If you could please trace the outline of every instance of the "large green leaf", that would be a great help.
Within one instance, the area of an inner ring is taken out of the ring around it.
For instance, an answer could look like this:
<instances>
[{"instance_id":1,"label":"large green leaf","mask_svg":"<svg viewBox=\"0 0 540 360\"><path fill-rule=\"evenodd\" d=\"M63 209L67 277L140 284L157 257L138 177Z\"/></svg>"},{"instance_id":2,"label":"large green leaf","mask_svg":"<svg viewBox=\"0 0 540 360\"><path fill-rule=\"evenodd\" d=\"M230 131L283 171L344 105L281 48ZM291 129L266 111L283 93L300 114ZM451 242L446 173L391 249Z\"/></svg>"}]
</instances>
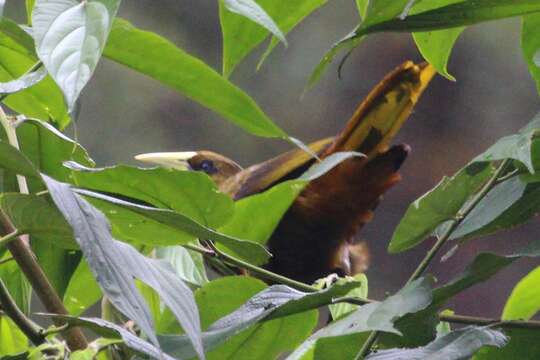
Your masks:
<instances>
[{"instance_id":1,"label":"large green leaf","mask_svg":"<svg viewBox=\"0 0 540 360\"><path fill-rule=\"evenodd\" d=\"M456 40L465 28L462 27L448 29L435 31L421 32L413 33L413 37L416 44L423 57L431 64L432 64L439 73L450 80L456 81L454 77L447 72L447 65L450 54ZM459 2L462 0L432 0L430 1L417 1L409 13L411 15L429 10L435 9L450 4Z\"/></svg>"},{"instance_id":2,"label":"large green leaf","mask_svg":"<svg viewBox=\"0 0 540 360\"><path fill-rule=\"evenodd\" d=\"M236 335L208 353L208 359L223 359L228 358L252 360L260 359L260 360L277 358L284 351L291 350L307 338L317 323L317 314L315 310L304 312L254 325ZM213 281L200 289L196 293L196 298L201 314L203 330L219 319L234 311L250 298L267 287L264 283L257 279L246 277L228 277ZM217 303L215 299L223 299Z\"/></svg>"},{"instance_id":3,"label":"large green leaf","mask_svg":"<svg viewBox=\"0 0 540 360\"><path fill-rule=\"evenodd\" d=\"M0 356L13 355L27 350L28 346L28 339L24 334L13 322L9 317L2 315L4 316L0 316Z\"/></svg>"},{"instance_id":4,"label":"large green leaf","mask_svg":"<svg viewBox=\"0 0 540 360\"><path fill-rule=\"evenodd\" d=\"M258 45L269 36L269 31L246 18L232 13L225 10L223 0L219 1L220 11L220 19L223 36L223 73L225 77L228 77L240 62ZM315 10L326 3L327 0L292 0L284 1L262 0L257 0L257 2L276 23L279 28L285 33L289 32L293 28L308 15ZM278 42L273 37L264 57L268 55Z\"/></svg>"},{"instance_id":5,"label":"large green leaf","mask_svg":"<svg viewBox=\"0 0 540 360\"><path fill-rule=\"evenodd\" d=\"M347 316L331 323L325 327L319 330L311 336L287 358L288 360L305 359L310 359L312 354L311 349L317 346L318 339L333 337L343 336L370 331L379 331L400 334L400 331L394 327L394 322L405 315L410 313L414 313L424 309L431 304L432 297L430 280L425 278L421 278L405 286L395 294L387 298L381 302L372 303L362 306ZM361 347L360 342L356 346Z\"/></svg>"},{"instance_id":6,"label":"large green leaf","mask_svg":"<svg viewBox=\"0 0 540 360\"><path fill-rule=\"evenodd\" d=\"M311 293L304 293L282 285L274 285L258 293L233 312L213 323L203 334L203 341L205 350L210 351L230 338L258 322L276 319L304 312L331 303L333 299L343 296L359 284L354 282L343 282L339 281L327 290ZM179 358L192 358L195 354L186 336L169 335L160 337L160 342L166 351Z\"/></svg>"},{"instance_id":7,"label":"large green leaf","mask_svg":"<svg viewBox=\"0 0 540 360\"><path fill-rule=\"evenodd\" d=\"M208 239L224 245L242 259L255 264L262 264L266 263L270 255L263 246L257 243L228 236L205 226L182 214L169 210L156 208L140 205L97 193L78 189L77 192L86 196L93 204L106 213L113 226L113 233L121 236L124 240L152 246L167 246L183 244L199 239Z\"/></svg>"},{"instance_id":8,"label":"large green leaf","mask_svg":"<svg viewBox=\"0 0 540 360\"><path fill-rule=\"evenodd\" d=\"M270 137L286 138L287 136L259 107L252 98L200 60L190 55L167 40L154 33L138 29L126 21L116 19L103 55L109 58L151 77L167 85L216 112L243 129L255 135Z\"/></svg>"},{"instance_id":9,"label":"large green leaf","mask_svg":"<svg viewBox=\"0 0 540 360\"><path fill-rule=\"evenodd\" d=\"M56 181L45 175L41 175L54 202L73 229L75 237L95 277L105 294L114 306L129 318L136 322L154 344L159 346L147 305L135 287L134 278L139 279L154 289L159 295L162 300L171 310L185 331L189 339L194 346L199 357L204 358L198 312L193 296L190 290L174 273L172 269L161 261L148 258L140 254L130 245L114 240L110 232L110 227L104 215L72 190L67 184Z\"/></svg>"},{"instance_id":10,"label":"large green leaf","mask_svg":"<svg viewBox=\"0 0 540 360\"><path fill-rule=\"evenodd\" d=\"M156 207L170 209L183 214L202 224L215 229L227 222L233 211L233 201L227 195L220 193L212 180L205 174L201 172L194 172L160 168L145 169L121 165L105 168L89 168L73 163L67 163L68 167L73 170L71 182L79 186L93 190L116 194L143 201Z\"/></svg>"},{"instance_id":11,"label":"large green leaf","mask_svg":"<svg viewBox=\"0 0 540 360\"><path fill-rule=\"evenodd\" d=\"M32 13L32 19L33 23L32 34L35 39L37 54L53 78L62 90L69 109L73 110L76 101L80 93L93 74L103 50L117 10L121 0L90 0L82 2L74 0L36 0Z\"/></svg>"},{"instance_id":12,"label":"large green leaf","mask_svg":"<svg viewBox=\"0 0 540 360\"><path fill-rule=\"evenodd\" d=\"M539 266L522 279L518 283L513 290L505 305L502 316L503 320L511 320L522 319L527 320L534 316L540 309L540 268Z\"/></svg>"},{"instance_id":13,"label":"large green leaf","mask_svg":"<svg viewBox=\"0 0 540 360\"><path fill-rule=\"evenodd\" d=\"M406 250L418 244L433 233L439 225L455 217L458 212L471 196L476 193L488 178L492 175L494 168L488 163L471 163L451 178L444 177L437 186L411 204L396 229L389 245L389 251L394 253Z\"/></svg>"},{"instance_id":14,"label":"large green leaf","mask_svg":"<svg viewBox=\"0 0 540 360\"><path fill-rule=\"evenodd\" d=\"M82 259L71 277L64 294L63 301L64 304L69 313L75 316L79 316L102 297L102 292L93 275L86 261Z\"/></svg>"},{"instance_id":15,"label":"large green leaf","mask_svg":"<svg viewBox=\"0 0 540 360\"><path fill-rule=\"evenodd\" d=\"M532 174L539 165L536 153L538 146L537 134L540 130L540 116L536 115L531 122L516 134L503 137L481 154L474 158L471 163L451 178L445 178L434 188L410 205L405 215L396 229L389 246L390 252L399 252L414 246L430 235L440 233L445 227L445 222L456 218L462 208L481 187L494 172L494 168L491 162L507 159L513 159L519 162L518 167L523 166ZM492 189L470 214L463 221L452 236L454 238L467 236L472 233L489 233L505 227L510 227L525 221L533 214L537 207L536 184L527 185L521 178L508 180ZM536 181L533 176L530 181Z\"/></svg>"},{"instance_id":16,"label":"large green leaf","mask_svg":"<svg viewBox=\"0 0 540 360\"><path fill-rule=\"evenodd\" d=\"M538 92L540 93L540 36L538 33L538 29L540 26L540 14L531 14L523 17L523 21L521 35L521 42L523 55L527 63L530 72L537 85Z\"/></svg>"},{"instance_id":17,"label":"large green leaf","mask_svg":"<svg viewBox=\"0 0 540 360\"><path fill-rule=\"evenodd\" d=\"M70 118L65 107L62 92L48 75L44 80L29 88L11 95L4 100L5 104L15 111L30 117L37 118L55 123L59 128L63 128L69 124ZM0 21L0 81L5 82L17 79L35 65L38 60L37 56L34 51L34 44L31 36L29 35L16 24L7 18L3 17Z\"/></svg>"},{"instance_id":18,"label":"large green leaf","mask_svg":"<svg viewBox=\"0 0 540 360\"><path fill-rule=\"evenodd\" d=\"M487 347L480 349L472 359L475 360L488 360L531 359L531 360L540 358L540 343L538 340L538 329L508 329L504 331L510 339L509 343L504 348Z\"/></svg>"},{"instance_id":19,"label":"large green leaf","mask_svg":"<svg viewBox=\"0 0 540 360\"><path fill-rule=\"evenodd\" d=\"M525 0L517 3L513 0L480 0L476 1L466 0L410 15L408 13L414 13L415 6L430 6L423 1L419 1L409 10L410 0L375 0L370 2L365 19L351 33L335 44L326 54L313 72L309 84L315 83L330 62L340 49L345 48L350 49L358 45L362 38L370 33L395 31L400 32L422 32L461 27L487 21L529 14L540 11L540 3L535 0Z\"/></svg>"}]
</instances>

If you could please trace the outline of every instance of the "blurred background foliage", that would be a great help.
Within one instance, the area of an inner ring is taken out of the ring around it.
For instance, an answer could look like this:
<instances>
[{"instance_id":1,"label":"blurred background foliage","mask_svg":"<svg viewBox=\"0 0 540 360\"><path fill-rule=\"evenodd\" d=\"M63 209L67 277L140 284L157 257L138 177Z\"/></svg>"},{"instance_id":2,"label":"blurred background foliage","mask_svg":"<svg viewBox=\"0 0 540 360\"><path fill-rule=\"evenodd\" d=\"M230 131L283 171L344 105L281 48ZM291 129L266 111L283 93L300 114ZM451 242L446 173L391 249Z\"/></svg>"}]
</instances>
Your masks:
<instances>
[{"instance_id":1,"label":"blurred background foliage","mask_svg":"<svg viewBox=\"0 0 540 360\"><path fill-rule=\"evenodd\" d=\"M393 231L409 204L440 181L442 176L452 174L502 136L515 132L529 121L538 111L540 103L533 81L522 58L519 43L520 20L516 18L473 26L463 33L455 47L449 63L449 71L458 81L451 82L439 76L433 81L396 140L410 144L414 150L402 170L403 182L390 191L377 210L375 219L357 236L370 244L372 263L368 273L371 298L380 298L400 287L412 272L431 242L401 254L388 255L386 248ZM288 35L288 49L281 45L271 54L258 73L255 68L266 43L248 57L232 74L231 80L254 98L265 112L290 135L307 142L336 133L368 92L388 71L407 59L420 62L421 58L409 34L377 34L370 36L350 56L344 67L341 81L337 76L337 60L316 87L301 97L311 71L331 45L347 33L358 21L354 0L334 0L311 15ZM146 152L209 149L229 156L245 166L267 159L290 148L284 141L252 137L207 109L155 81L103 58L90 82L83 92L79 117L68 131L88 150L99 166L123 163L135 165L133 155ZM220 71L222 44L217 0L184 1L174 0L131 0L122 4L119 14L140 28L154 31ZM518 265L509 267L487 281L457 296L450 305L458 313L498 317L505 301L515 283L535 266L536 259L522 259ZM464 245L446 263L435 262L432 270L442 282L449 280L481 250L510 253L540 234L540 221L536 219L522 227ZM24 1L7 3L6 14L23 22L24 17ZM498 296L484 296L492 292Z\"/></svg>"}]
</instances>

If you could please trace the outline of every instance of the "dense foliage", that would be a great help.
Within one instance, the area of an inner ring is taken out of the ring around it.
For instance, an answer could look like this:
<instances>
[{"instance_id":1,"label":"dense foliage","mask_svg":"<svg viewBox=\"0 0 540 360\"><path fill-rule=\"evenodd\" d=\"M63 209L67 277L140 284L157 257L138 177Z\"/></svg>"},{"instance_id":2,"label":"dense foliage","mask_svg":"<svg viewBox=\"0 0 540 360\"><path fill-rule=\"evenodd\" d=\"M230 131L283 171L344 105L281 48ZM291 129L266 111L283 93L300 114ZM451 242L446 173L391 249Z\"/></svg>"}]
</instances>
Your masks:
<instances>
[{"instance_id":1,"label":"dense foliage","mask_svg":"<svg viewBox=\"0 0 540 360\"><path fill-rule=\"evenodd\" d=\"M406 284L386 299L369 300L366 276L326 279L307 285L269 272L262 267L271 255L264 246L276 225L303 186L354 154L325 158L300 179L283 182L265 192L234 202L205 173L158 168L146 169L121 165L98 169L84 147L62 133L76 116L79 96L103 56L154 79L205 106L254 136L283 139L309 153L302 141L289 137L248 94L227 79L244 58L267 38L272 38L259 63L307 16L327 2L323 0L219 0L219 12L223 37L223 70L221 74L161 36L139 28L116 16L121 0L26 0L27 24L21 25L3 16L0 21L0 124L0 359L120 358L191 359L273 359L287 352L289 359L499 359L540 359L540 322L531 319L540 309L540 273L537 268L517 283L498 319L463 316L444 309L450 299L471 286L484 281L519 258L540 256L539 240L506 255L479 253L469 266L448 283L434 285L433 277L425 272L444 244L467 242L526 222L540 210L540 115L516 133L503 138L409 206L388 244L389 253L403 252L434 236L438 239ZM411 32L421 54L444 78L453 79L446 67L454 42L466 27L480 22L522 16L522 50L531 74L540 89L540 2L536 0L356 0L360 21L357 27L332 47L312 73L306 90L315 85L327 66L341 51L351 51L373 32ZM83 312L102 300L102 318L82 317ZM31 294L37 295L47 313L32 314ZM231 275L207 279L209 266ZM55 324L45 329L30 319L50 318ZM317 309L329 307L330 319L321 321ZM89 329L98 337L90 342L79 329ZM248 269L251 276L239 276L237 269ZM271 287L258 278L271 279Z\"/></svg>"}]
</instances>

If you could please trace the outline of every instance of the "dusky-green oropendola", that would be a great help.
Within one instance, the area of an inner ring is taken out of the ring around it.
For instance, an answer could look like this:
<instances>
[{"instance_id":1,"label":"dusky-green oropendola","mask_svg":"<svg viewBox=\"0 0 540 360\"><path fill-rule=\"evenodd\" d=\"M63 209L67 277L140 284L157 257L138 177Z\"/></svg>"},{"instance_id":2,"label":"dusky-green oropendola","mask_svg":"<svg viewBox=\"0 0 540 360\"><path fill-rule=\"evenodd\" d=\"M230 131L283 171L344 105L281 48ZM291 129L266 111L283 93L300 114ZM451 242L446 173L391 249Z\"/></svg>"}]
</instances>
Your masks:
<instances>
[{"instance_id":1,"label":"dusky-green oropendola","mask_svg":"<svg viewBox=\"0 0 540 360\"><path fill-rule=\"evenodd\" d=\"M373 218L373 212L384 192L400 180L398 170L410 151L409 146L402 144L389 147L389 143L408 117L423 91L435 74L435 70L428 64L417 64L407 61L388 74L369 94L361 103L342 131L335 136L320 140L308 146L322 159L338 151L355 151L363 153L365 157L349 158L322 176L310 182L298 196L279 222L267 244L269 250L273 255L266 266L269 270L300 281L310 283L331 273L342 275L350 274L359 270L355 263L357 245L353 241L359 229ZM154 153L137 155L136 159L161 166L202 171L212 177L222 191L236 200L261 192L281 182L298 177L316 161L310 154L298 148L269 160L244 169L232 160L210 151Z\"/></svg>"}]
</instances>

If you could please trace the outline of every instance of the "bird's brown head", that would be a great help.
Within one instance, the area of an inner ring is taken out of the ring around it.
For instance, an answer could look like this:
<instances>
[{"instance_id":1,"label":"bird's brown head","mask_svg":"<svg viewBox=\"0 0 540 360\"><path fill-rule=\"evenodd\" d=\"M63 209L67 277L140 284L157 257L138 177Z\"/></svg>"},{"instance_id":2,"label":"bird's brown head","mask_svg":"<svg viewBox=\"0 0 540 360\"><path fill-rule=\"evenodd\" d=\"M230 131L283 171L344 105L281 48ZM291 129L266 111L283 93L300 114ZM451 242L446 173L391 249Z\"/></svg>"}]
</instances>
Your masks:
<instances>
[{"instance_id":1,"label":"bird's brown head","mask_svg":"<svg viewBox=\"0 0 540 360\"><path fill-rule=\"evenodd\" d=\"M242 170L242 167L232 160L220 154L211 151L203 150L202 151L150 153L138 155L134 158L140 161L168 168L184 170L201 171L209 175L219 186L228 178Z\"/></svg>"}]
</instances>

